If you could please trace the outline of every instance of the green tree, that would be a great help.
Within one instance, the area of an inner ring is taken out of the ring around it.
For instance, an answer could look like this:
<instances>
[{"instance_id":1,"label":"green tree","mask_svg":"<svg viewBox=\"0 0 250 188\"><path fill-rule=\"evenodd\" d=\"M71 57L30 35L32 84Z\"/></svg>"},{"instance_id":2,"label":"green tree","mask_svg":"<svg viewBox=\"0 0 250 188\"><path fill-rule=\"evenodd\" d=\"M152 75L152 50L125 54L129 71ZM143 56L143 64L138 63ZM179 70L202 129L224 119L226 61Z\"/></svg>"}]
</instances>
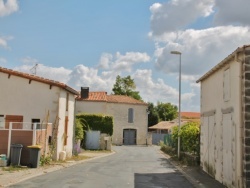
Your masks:
<instances>
[{"instance_id":1,"label":"green tree","mask_svg":"<svg viewBox=\"0 0 250 188\"><path fill-rule=\"evenodd\" d=\"M161 122L162 121L170 121L177 118L177 108L178 110L177 106L173 105L170 103L166 103L158 102L156 107L156 111L157 111Z\"/></svg>"},{"instance_id":2,"label":"green tree","mask_svg":"<svg viewBox=\"0 0 250 188\"><path fill-rule=\"evenodd\" d=\"M148 103L148 114L149 112L148 117L148 127L152 126L158 123L159 121L159 117L157 112L153 103L149 102Z\"/></svg>"},{"instance_id":3,"label":"green tree","mask_svg":"<svg viewBox=\"0 0 250 188\"><path fill-rule=\"evenodd\" d=\"M138 100L142 100L141 96L140 96L138 91L135 91L136 87L136 86L133 79L129 76L123 78L118 75L116 78L116 81L113 87L112 91L113 91L115 95L124 95L129 96L133 98Z\"/></svg>"},{"instance_id":4,"label":"green tree","mask_svg":"<svg viewBox=\"0 0 250 188\"><path fill-rule=\"evenodd\" d=\"M199 154L199 136L200 132L199 123L195 122L187 122L186 124L182 126L179 132L178 131L178 126L173 127L172 132L172 136L174 144L174 147L177 148L178 136L178 135L180 136L181 146L181 148L180 146L181 151L188 152L192 153Z\"/></svg>"}]
</instances>

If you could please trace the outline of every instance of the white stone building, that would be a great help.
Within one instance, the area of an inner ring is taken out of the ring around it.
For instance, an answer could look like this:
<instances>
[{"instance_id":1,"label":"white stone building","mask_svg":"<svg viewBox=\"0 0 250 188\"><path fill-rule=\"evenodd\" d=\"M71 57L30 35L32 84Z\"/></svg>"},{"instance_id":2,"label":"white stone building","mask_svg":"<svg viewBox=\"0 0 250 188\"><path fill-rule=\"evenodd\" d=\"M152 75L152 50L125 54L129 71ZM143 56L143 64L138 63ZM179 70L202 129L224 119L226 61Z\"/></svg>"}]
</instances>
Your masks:
<instances>
[{"instance_id":1,"label":"white stone building","mask_svg":"<svg viewBox=\"0 0 250 188\"><path fill-rule=\"evenodd\" d=\"M147 107L147 103L137 100L127 96L121 95L109 95L105 92L89 92L89 88L82 88L80 97L76 99L76 113L101 114L106 115L113 116L114 126L113 128L112 143L118 145L130 145L134 144L141 145L146 144L147 130L148 118Z\"/></svg>"},{"instance_id":2,"label":"white stone building","mask_svg":"<svg viewBox=\"0 0 250 188\"><path fill-rule=\"evenodd\" d=\"M9 122L23 122L28 123L39 122L41 123L46 121L58 125L56 144L55 158L58 159L60 152L65 151L68 157L72 156L73 139L74 117L75 97L78 93L77 91L62 83L55 81L36 76L0 67L0 126L2 129L7 128ZM49 120L46 120L47 116Z\"/></svg>"},{"instance_id":3,"label":"white stone building","mask_svg":"<svg viewBox=\"0 0 250 188\"><path fill-rule=\"evenodd\" d=\"M235 187L239 188L246 187L250 187L250 45L246 45L238 48L231 54L214 67L198 80L201 84L201 144L200 149L201 165L203 169L213 177L228 187Z\"/></svg>"}]
</instances>

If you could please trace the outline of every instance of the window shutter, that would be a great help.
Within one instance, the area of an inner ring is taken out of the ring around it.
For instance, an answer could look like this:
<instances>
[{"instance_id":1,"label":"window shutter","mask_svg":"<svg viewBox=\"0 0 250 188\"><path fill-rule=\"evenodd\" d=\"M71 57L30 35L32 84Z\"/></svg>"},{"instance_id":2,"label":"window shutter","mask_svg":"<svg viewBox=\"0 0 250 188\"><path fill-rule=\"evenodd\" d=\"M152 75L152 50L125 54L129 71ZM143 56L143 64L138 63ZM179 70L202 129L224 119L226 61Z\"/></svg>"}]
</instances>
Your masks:
<instances>
[{"instance_id":1,"label":"window shutter","mask_svg":"<svg viewBox=\"0 0 250 188\"><path fill-rule=\"evenodd\" d=\"M128 123L133 123L134 121L134 109L133 108L129 108L128 111Z\"/></svg>"}]
</instances>

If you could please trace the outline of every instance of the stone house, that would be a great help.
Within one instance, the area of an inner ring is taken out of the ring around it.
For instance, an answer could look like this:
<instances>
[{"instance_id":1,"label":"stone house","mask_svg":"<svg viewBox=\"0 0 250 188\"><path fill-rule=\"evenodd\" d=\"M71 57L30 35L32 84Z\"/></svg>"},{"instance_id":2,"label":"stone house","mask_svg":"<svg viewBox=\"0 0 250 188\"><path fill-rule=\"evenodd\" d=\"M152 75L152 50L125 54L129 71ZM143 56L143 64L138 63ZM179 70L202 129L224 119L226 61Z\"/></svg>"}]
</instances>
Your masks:
<instances>
[{"instance_id":1,"label":"stone house","mask_svg":"<svg viewBox=\"0 0 250 188\"><path fill-rule=\"evenodd\" d=\"M250 45L246 45L238 48L200 78L197 82L201 84L201 140L200 151L201 167L214 178L228 187L235 187L239 188L246 187L250 187Z\"/></svg>"},{"instance_id":2,"label":"stone house","mask_svg":"<svg viewBox=\"0 0 250 188\"><path fill-rule=\"evenodd\" d=\"M76 100L76 113L101 114L113 116L114 126L113 128L112 143L118 145L131 145L136 144L141 145L146 144L147 130L148 117L147 108L147 103L143 102L127 96L121 95L109 95L105 92L89 92L89 88L81 88L81 95Z\"/></svg>"}]
</instances>

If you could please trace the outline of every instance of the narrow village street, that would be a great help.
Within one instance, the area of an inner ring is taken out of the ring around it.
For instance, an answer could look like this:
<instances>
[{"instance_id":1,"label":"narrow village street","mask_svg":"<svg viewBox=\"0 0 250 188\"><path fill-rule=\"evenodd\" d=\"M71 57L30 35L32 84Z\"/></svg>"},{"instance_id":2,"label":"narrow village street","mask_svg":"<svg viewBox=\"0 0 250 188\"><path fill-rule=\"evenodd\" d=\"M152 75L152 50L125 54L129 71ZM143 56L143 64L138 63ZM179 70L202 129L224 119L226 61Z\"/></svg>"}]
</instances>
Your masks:
<instances>
[{"instance_id":1,"label":"narrow village street","mask_svg":"<svg viewBox=\"0 0 250 188\"><path fill-rule=\"evenodd\" d=\"M186 187L184 188L194 187L175 167L171 165L162 153L160 152L158 147L134 146L116 146L112 149L117 153L106 157L92 160L76 165L30 179L11 186L9 187L43 187L50 188L48 187L59 188L73 187L96 188L130 188L135 187L139 188L164 187Z\"/></svg>"}]
</instances>

